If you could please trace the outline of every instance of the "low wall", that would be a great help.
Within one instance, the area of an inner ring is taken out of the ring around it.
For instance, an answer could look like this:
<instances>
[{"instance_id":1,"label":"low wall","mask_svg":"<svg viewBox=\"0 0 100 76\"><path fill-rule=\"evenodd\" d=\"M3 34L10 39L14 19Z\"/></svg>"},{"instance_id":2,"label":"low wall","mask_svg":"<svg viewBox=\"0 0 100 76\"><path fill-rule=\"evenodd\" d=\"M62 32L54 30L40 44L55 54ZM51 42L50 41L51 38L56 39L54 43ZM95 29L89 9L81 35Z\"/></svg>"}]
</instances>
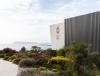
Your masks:
<instances>
[{"instance_id":1,"label":"low wall","mask_svg":"<svg viewBox=\"0 0 100 76\"><path fill-rule=\"evenodd\" d=\"M56 76L56 73L48 70L42 71L38 70L40 69L34 68L19 68L17 74L17 76Z\"/></svg>"}]
</instances>

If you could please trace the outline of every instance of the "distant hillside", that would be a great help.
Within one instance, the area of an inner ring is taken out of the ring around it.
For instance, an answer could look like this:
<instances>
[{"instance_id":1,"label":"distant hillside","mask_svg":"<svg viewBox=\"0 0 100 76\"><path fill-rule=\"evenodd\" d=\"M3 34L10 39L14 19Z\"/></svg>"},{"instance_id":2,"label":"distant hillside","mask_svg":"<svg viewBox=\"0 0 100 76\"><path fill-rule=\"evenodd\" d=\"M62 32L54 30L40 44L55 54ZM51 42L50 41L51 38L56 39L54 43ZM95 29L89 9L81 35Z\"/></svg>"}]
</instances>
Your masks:
<instances>
[{"instance_id":1,"label":"distant hillside","mask_svg":"<svg viewBox=\"0 0 100 76\"><path fill-rule=\"evenodd\" d=\"M49 43L42 43L30 42L15 42L11 44L0 44L0 49L7 48L7 47L10 48L17 50L18 50L22 49L20 48L24 46L24 48L25 46L27 50L30 50L32 46L38 46L42 48L43 49L51 48L51 44Z\"/></svg>"}]
</instances>

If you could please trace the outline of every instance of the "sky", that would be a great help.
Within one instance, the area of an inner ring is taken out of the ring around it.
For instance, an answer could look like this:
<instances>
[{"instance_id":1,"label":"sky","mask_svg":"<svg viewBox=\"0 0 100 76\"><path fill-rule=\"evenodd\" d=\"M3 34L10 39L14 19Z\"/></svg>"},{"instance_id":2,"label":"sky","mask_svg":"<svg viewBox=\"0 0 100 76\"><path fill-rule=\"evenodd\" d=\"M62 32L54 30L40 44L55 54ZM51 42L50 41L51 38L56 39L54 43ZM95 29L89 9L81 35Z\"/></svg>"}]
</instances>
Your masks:
<instances>
[{"instance_id":1,"label":"sky","mask_svg":"<svg viewBox=\"0 0 100 76\"><path fill-rule=\"evenodd\" d=\"M0 43L12 43L17 41L32 42L40 42L38 43L47 42L51 42L50 31L50 25L57 23L65 22L64 21L64 19L70 17L76 16L88 13L98 11L100 11L100 0L0 0Z\"/></svg>"}]
</instances>

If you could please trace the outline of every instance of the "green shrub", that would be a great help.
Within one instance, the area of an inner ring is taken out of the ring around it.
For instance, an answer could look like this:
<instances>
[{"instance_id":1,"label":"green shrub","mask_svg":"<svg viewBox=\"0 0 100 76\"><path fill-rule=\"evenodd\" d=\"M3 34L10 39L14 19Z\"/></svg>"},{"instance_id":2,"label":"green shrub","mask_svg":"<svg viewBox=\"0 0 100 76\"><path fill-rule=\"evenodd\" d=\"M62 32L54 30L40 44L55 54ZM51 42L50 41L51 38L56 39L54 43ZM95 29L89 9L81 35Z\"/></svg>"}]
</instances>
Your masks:
<instances>
[{"instance_id":1,"label":"green shrub","mask_svg":"<svg viewBox=\"0 0 100 76\"><path fill-rule=\"evenodd\" d=\"M58 72L58 70L56 69L52 69L53 72Z\"/></svg>"},{"instance_id":2,"label":"green shrub","mask_svg":"<svg viewBox=\"0 0 100 76\"><path fill-rule=\"evenodd\" d=\"M55 57L53 57L48 60L48 64L51 64L53 68L60 70L64 70L66 64L70 64L73 63L73 60L67 57L59 56Z\"/></svg>"},{"instance_id":3,"label":"green shrub","mask_svg":"<svg viewBox=\"0 0 100 76\"><path fill-rule=\"evenodd\" d=\"M9 61L9 56L4 56L4 58L2 59Z\"/></svg>"},{"instance_id":4,"label":"green shrub","mask_svg":"<svg viewBox=\"0 0 100 76\"><path fill-rule=\"evenodd\" d=\"M89 55L88 58L89 68L93 68L92 69L94 68L98 68L100 71L100 54L91 54L93 55ZM97 66L95 67L91 64L95 64Z\"/></svg>"},{"instance_id":5,"label":"green shrub","mask_svg":"<svg viewBox=\"0 0 100 76\"><path fill-rule=\"evenodd\" d=\"M66 71L59 71L57 74L57 76L73 76L73 74L69 71L70 72Z\"/></svg>"},{"instance_id":6,"label":"green shrub","mask_svg":"<svg viewBox=\"0 0 100 76\"><path fill-rule=\"evenodd\" d=\"M31 58L34 58L35 54L33 53L27 53L27 56Z\"/></svg>"},{"instance_id":7,"label":"green shrub","mask_svg":"<svg viewBox=\"0 0 100 76\"><path fill-rule=\"evenodd\" d=\"M46 67L41 67L39 68L41 71L46 70Z\"/></svg>"},{"instance_id":8,"label":"green shrub","mask_svg":"<svg viewBox=\"0 0 100 76\"><path fill-rule=\"evenodd\" d=\"M63 49L59 49L57 52L57 56L66 56L66 53L64 47Z\"/></svg>"},{"instance_id":9,"label":"green shrub","mask_svg":"<svg viewBox=\"0 0 100 76\"><path fill-rule=\"evenodd\" d=\"M64 70L61 68L65 68L58 64L52 64L52 68L54 68L51 70L55 69L61 71L59 70Z\"/></svg>"},{"instance_id":10,"label":"green shrub","mask_svg":"<svg viewBox=\"0 0 100 76\"><path fill-rule=\"evenodd\" d=\"M0 58L4 58L4 54L0 54Z\"/></svg>"},{"instance_id":11,"label":"green shrub","mask_svg":"<svg viewBox=\"0 0 100 76\"><path fill-rule=\"evenodd\" d=\"M48 57L52 57L57 55L56 50L48 49L45 51L45 53Z\"/></svg>"},{"instance_id":12,"label":"green shrub","mask_svg":"<svg viewBox=\"0 0 100 76\"><path fill-rule=\"evenodd\" d=\"M46 71L41 71L41 76L56 76L56 73L52 71L48 70L44 70Z\"/></svg>"},{"instance_id":13,"label":"green shrub","mask_svg":"<svg viewBox=\"0 0 100 76\"><path fill-rule=\"evenodd\" d=\"M55 56L57 57L53 57L49 59L48 63L52 63L50 64L55 63L59 63L57 64L62 63L72 63L74 61L71 59L66 57L60 56Z\"/></svg>"},{"instance_id":14,"label":"green shrub","mask_svg":"<svg viewBox=\"0 0 100 76\"><path fill-rule=\"evenodd\" d=\"M19 64L19 63L22 58L17 58L12 61L14 64Z\"/></svg>"},{"instance_id":15,"label":"green shrub","mask_svg":"<svg viewBox=\"0 0 100 76\"><path fill-rule=\"evenodd\" d=\"M9 60L12 61L17 58L16 57L14 54L13 56L9 57Z\"/></svg>"},{"instance_id":16,"label":"green shrub","mask_svg":"<svg viewBox=\"0 0 100 76\"><path fill-rule=\"evenodd\" d=\"M29 67L34 67L36 63L34 59L28 58L24 59L22 59L19 63L19 67L26 68L26 67L31 68Z\"/></svg>"},{"instance_id":17,"label":"green shrub","mask_svg":"<svg viewBox=\"0 0 100 76\"><path fill-rule=\"evenodd\" d=\"M46 59L37 59L36 62L36 66L38 67L43 66L41 67L46 67L47 65L48 60Z\"/></svg>"},{"instance_id":18,"label":"green shrub","mask_svg":"<svg viewBox=\"0 0 100 76\"><path fill-rule=\"evenodd\" d=\"M95 71L93 70L88 70L90 69L84 71L84 75L81 76L96 76Z\"/></svg>"}]
</instances>

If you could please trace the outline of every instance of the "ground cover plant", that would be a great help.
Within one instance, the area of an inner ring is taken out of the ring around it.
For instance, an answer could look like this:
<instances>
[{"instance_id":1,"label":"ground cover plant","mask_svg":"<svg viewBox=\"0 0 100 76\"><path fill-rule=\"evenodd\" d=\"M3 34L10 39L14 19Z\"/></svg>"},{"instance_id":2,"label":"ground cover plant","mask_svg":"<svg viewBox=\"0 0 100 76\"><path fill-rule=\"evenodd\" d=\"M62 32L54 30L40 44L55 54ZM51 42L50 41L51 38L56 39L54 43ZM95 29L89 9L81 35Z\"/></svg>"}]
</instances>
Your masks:
<instances>
[{"instance_id":1,"label":"ground cover plant","mask_svg":"<svg viewBox=\"0 0 100 76\"><path fill-rule=\"evenodd\" d=\"M41 50L40 48L36 47L32 47L32 50L26 50L25 47L22 47L20 51L16 51L9 48L4 48L6 49L1 50L0 54L0 58L3 58L5 60L10 61L18 65L19 63L22 59L26 59L28 58L33 59L35 64L34 64L33 68L41 69L40 70L41 72L45 74L50 73L50 74L53 73L54 75L54 72L56 76L95 76L100 74L100 54L94 54L88 53L88 49L86 48L88 48L87 44L79 43L73 43L68 46L64 48L57 50L48 49L46 50ZM47 76L49 76L48 74Z\"/></svg>"}]
</instances>

